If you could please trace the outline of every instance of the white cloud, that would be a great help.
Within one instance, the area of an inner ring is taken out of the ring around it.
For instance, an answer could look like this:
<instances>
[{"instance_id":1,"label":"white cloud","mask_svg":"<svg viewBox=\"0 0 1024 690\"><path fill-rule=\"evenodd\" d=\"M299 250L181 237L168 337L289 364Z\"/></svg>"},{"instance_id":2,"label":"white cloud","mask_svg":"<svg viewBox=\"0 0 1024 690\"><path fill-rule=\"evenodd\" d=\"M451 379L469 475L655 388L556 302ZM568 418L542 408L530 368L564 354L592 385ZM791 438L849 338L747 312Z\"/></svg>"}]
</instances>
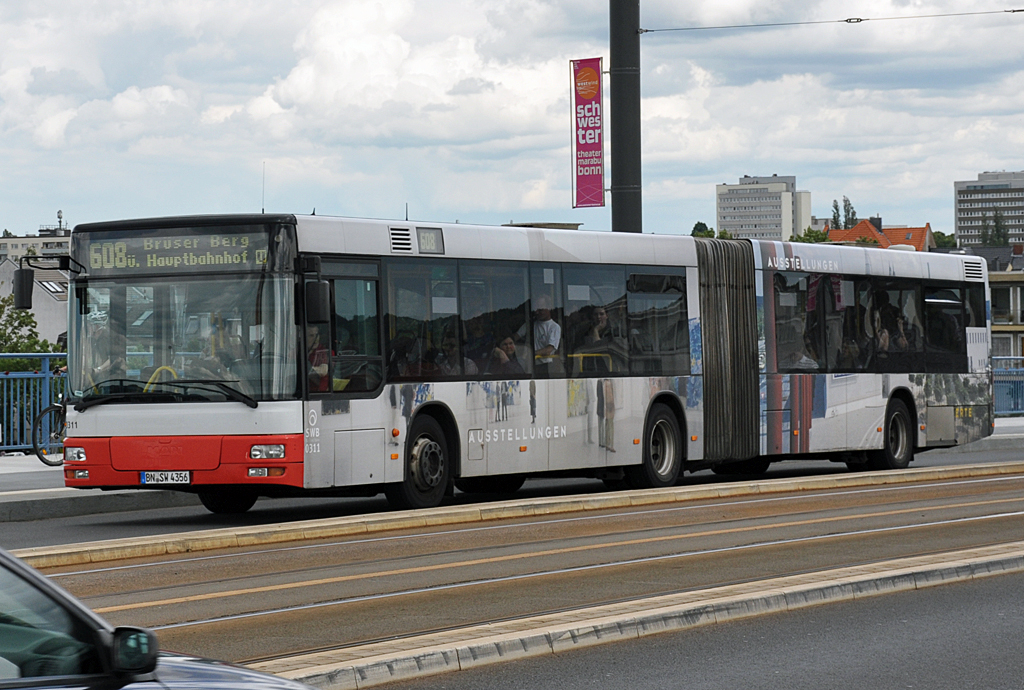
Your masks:
<instances>
[{"instance_id":1,"label":"white cloud","mask_svg":"<svg viewBox=\"0 0 1024 690\"><path fill-rule=\"evenodd\" d=\"M607 7L582 0L355 0L246 2L242 0L96 0L88 4L8 0L0 11L0 152L6 163L0 175L0 226L30 230L60 206L77 220L184 212L252 210L259 205L262 164L268 162L267 210L398 216L408 201L419 218L496 222L518 217L585 222L588 227L608 227L608 209L584 211L570 209L568 59L607 54ZM765 30L649 33L642 36L645 217L647 229L691 227L694 221L713 219L713 185L746 174L796 174L801 188L811 189L816 214L827 215L831 200L848 194L863 215L880 211L894 222L932 222L933 228L951 229L953 181L990 169L1024 169L1024 75L1019 14L962 18L879 21L886 17L994 9L987 0L866 0L854 9L836 0L692 3L644 0L640 19L645 28L822 20L831 24ZM855 25L834 22L853 13L872 20Z\"/></svg>"}]
</instances>

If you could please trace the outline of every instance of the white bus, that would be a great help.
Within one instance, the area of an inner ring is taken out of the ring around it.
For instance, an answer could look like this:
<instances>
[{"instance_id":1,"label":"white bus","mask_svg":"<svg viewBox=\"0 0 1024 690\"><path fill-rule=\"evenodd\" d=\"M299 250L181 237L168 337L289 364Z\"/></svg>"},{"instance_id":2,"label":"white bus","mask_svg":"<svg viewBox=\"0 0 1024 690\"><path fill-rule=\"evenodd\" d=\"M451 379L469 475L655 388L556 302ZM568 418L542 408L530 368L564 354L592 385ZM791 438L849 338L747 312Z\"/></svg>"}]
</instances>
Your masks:
<instances>
[{"instance_id":1,"label":"white bus","mask_svg":"<svg viewBox=\"0 0 1024 690\"><path fill-rule=\"evenodd\" d=\"M72 234L69 339L69 391L64 469L67 487L194 491L213 512L243 512L260 496L385 494L395 507L434 507L451 491L512 493L529 477L578 475L602 478L610 487L661 487L675 484L684 471L762 472L774 461L823 457L856 468L902 469L922 450L968 443L992 433L987 272L980 258L852 247L543 229L284 215L234 215L150 219L78 225Z\"/></svg>"}]
</instances>

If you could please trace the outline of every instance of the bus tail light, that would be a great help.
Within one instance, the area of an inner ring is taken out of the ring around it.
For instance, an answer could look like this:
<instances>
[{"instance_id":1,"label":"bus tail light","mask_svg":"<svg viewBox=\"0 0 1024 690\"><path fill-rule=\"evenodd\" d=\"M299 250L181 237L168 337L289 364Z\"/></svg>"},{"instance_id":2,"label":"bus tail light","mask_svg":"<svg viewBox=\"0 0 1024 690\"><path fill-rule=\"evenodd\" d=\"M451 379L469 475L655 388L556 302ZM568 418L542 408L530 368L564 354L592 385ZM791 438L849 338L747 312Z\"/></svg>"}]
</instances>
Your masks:
<instances>
[{"instance_id":1,"label":"bus tail light","mask_svg":"<svg viewBox=\"0 0 1024 690\"><path fill-rule=\"evenodd\" d=\"M250 450L250 459L283 459L285 456L285 446L282 444L267 444L265 445L253 445Z\"/></svg>"}]
</instances>

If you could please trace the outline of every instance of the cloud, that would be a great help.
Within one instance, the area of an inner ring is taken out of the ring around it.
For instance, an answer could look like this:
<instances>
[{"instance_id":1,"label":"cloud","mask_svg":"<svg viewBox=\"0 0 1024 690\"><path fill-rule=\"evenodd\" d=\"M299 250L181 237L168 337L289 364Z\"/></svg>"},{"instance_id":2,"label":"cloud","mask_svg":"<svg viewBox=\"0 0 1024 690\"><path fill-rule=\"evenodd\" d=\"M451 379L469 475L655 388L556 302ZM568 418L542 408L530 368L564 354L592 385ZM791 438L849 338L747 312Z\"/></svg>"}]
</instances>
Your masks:
<instances>
[{"instance_id":1,"label":"cloud","mask_svg":"<svg viewBox=\"0 0 1024 690\"><path fill-rule=\"evenodd\" d=\"M97 0L86 4L9 0L0 9L0 180L0 225L32 229L58 205L83 221L133 214L250 210L259 205L262 165L267 161L267 207L276 210L398 216L408 201L420 218L506 222L512 217L585 222L588 227L608 227L608 208L585 211L570 209L569 59L608 55L607 7L582 0L347 0L246 2L242 0ZM1023 15L882 21L887 17L989 10L981 0L866 0L855 9L834 0L694 3L644 0L640 20L645 29L821 20L828 24L773 29L647 33L642 39L645 222L648 229L685 228L714 216L714 185L747 174L794 174L812 194L816 214L826 216L832 199L847 195L865 212L948 231L952 223L952 182L988 169L1021 169L1024 128L1018 116L1024 106L1024 46L1017 39ZM836 22L854 12L871 20L856 25Z\"/></svg>"}]
</instances>

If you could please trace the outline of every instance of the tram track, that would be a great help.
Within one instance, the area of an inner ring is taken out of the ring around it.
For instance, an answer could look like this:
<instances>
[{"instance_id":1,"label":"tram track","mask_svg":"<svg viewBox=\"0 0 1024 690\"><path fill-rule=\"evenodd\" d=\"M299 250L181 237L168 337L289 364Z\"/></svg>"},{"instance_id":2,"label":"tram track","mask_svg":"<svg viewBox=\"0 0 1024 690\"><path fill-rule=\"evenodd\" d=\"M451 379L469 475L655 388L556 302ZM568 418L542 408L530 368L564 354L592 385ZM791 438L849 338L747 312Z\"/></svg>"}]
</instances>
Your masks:
<instances>
[{"instance_id":1,"label":"tram track","mask_svg":"<svg viewBox=\"0 0 1024 690\"><path fill-rule=\"evenodd\" d=\"M891 485L830 488L766 495L755 493L650 506L625 506L567 514L522 516L494 522L407 527L398 531L142 559L90 568L56 568L47 573L114 624L153 627L169 649L259 664L300 654L352 649L540 616L574 615L597 606L642 605L643 600L808 573L1007 542L1024 524L1024 475L1000 475Z\"/></svg>"}]
</instances>

